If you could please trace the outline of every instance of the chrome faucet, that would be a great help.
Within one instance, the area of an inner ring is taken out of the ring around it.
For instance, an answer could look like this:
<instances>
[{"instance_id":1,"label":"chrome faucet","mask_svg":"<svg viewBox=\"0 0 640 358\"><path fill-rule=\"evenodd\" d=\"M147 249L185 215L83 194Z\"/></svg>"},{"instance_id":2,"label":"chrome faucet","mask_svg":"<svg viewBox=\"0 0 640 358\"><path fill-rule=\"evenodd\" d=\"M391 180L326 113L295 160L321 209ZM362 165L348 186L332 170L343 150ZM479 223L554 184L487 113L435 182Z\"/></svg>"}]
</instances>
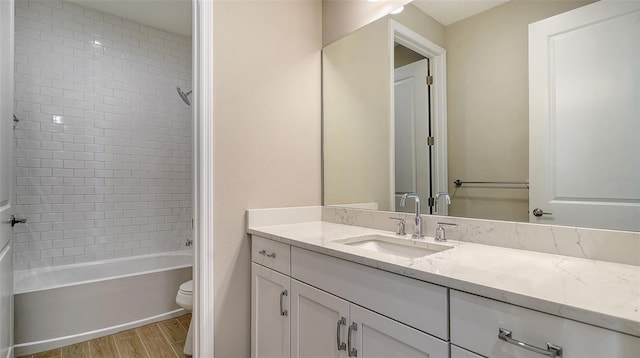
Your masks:
<instances>
[{"instance_id":1,"label":"chrome faucet","mask_svg":"<svg viewBox=\"0 0 640 358\"><path fill-rule=\"evenodd\" d=\"M405 207L407 198L415 198L415 215L416 213L414 224L414 233L412 236L413 239L422 239L423 237L422 233L421 220L421 206L419 197L416 193L410 192L411 193L406 193L401 196L400 201L400 206Z\"/></svg>"},{"instance_id":2,"label":"chrome faucet","mask_svg":"<svg viewBox=\"0 0 640 358\"><path fill-rule=\"evenodd\" d=\"M451 199L449 193L445 192L440 192L436 194L434 202L434 214L437 214L438 212L438 204L440 197L444 197L447 205L451 204Z\"/></svg>"}]
</instances>

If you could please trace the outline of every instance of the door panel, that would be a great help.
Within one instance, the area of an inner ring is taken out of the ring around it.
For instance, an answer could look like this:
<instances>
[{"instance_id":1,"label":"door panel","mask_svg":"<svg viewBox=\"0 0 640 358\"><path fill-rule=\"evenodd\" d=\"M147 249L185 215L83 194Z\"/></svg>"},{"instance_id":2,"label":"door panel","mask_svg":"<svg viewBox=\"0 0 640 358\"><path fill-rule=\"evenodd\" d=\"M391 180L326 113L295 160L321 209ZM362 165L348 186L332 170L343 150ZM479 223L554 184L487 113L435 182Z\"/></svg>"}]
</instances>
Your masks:
<instances>
[{"instance_id":1,"label":"door panel","mask_svg":"<svg viewBox=\"0 0 640 358\"><path fill-rule=\"evenodd\" d=\"M291 327L292 337L291 358L308 358L321 357L325 358L336 357L347 357L346 347L343 351L338 349L338 336L340 343L346 342L346 334L349 315L349 303L337 297L292 279L291 285L292 291L291 302L292 318Z\"/></svg>"},{"instance_id":2,"label":"door panel","mask_svg":"<svg viewBox=\"0 0 640 358\"><path fill-rule=\"evenodd\" d=\"M0 5L0 357L13 357L13 279L11 233L11 227L8 221L12 213L11 202L11 159L13 143L13 124L12 120L13 106L13 72L14 0L1 0Z\"/></svg>"},{"instance_id":3,"label":"door panel","mask_svg":"<svg viewBox=\"0 0 640 358\"><path fill-rule=\"evenodd\" d=\"M289 310L290 278L277 272L252 262L252 336L251 356L255 358L278 358L289 357L290 335L290 321L288 313L283 314L283 310Z\"/></svg>"},{"instance_id":4,"label":"door panel","mask_svg":"<svg viewBox=\"0 0 640 358\"><path fill-rule=\"evenodd\" d=\"M640 119L640 6L640 2L624 2L602 1L530 25L530 222L640 231ZM537 217L532 214L536 207L548 214Z\"/></svg>"},{"instance_id":5,"label":"door panel","mask_svg":"<svg viewBox=\"0 0 640 358\"><path fill-rule=\"evenodd\" d=\"M394 69L394 120L395 172L395 211L413 212L413 205L403 208L399 206L399 195L408 192L416 192L424 202L430 197L431 179L429 152L430 148L426 142L429 132L429 97L426 79L428 72L429 60L425 59Z\"/></svg>"},{"instance_id":6,"label":"door panel","mask_svg":"<svg viewBox=\"0 0 640 358\"><path fill-rule=\"evenodd\" d=\"M357 350L357 356L364 358L377 358L398 357L409 358L413 357L432 358L449 358L449 344L444 341L358 306L350 304L351 323L357 324L357 331L353 332L354 345Z\"/></svg>"},{"instance_id":7,"label":"door panel","mask_svg":"<svg viewBox=\"0 0 640 358\"><path fill-rule=\"evenodd\" d=\"M0 328L0 357L12 357L13 329L13 276L11 250L11 243L8 243L0 252L0 321L2 325Z\"/></svg>"}]
</instances>

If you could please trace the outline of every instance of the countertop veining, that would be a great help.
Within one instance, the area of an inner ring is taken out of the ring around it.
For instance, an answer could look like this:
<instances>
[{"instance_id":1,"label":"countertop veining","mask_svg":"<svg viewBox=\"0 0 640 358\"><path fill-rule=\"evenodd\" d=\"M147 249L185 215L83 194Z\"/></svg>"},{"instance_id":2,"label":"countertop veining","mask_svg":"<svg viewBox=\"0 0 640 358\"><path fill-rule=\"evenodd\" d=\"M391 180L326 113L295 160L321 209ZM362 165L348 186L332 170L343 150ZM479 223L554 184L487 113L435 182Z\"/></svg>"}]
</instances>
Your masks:
<instances>
[{"instance_id":1,"label":"countertop veining","mask_svg":"<svg viewBox=\"0 0 640 358\"><path fill-rule=\"evenodd\" d=\"M248 233L313 251L459 290L536 310L640 337L640 267L630 265L571 257L466 242L448 241L444 244L454 248L426 256L413 259L408 259L341 244L334 241L356 236L372 234L394 235L390 232L367 228L320 221L310 221L301 223L248 227ZM426 241L443 245L427 236ZM409 234L402 239L411 240Z\"/></svg>"}]
</instances>

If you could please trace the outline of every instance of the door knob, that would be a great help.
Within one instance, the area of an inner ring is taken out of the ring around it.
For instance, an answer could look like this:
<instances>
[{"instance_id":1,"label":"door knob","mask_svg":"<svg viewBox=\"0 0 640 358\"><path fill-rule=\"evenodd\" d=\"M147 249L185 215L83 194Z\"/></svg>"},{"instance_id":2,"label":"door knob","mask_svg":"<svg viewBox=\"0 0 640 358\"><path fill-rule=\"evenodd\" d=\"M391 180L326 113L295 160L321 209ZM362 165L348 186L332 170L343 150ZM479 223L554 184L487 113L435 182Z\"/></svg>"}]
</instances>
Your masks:
<instances>
[{"instance_id":1,"label":"door knob","mask_svg":"<svg viewBox=\"0 0 640 358\"><path fill-rule=\"evenodd\" d=\"M532 212L534 216L539 217L543 216L544 215L552 215L552 213L546 212L539 208L534 208Z\"/></svg>"},{"instance_id":2,"label":"door knob","mask_svg":"<svg viewBox=\"0 0 640 358\"><path fill-rule=\"evenodd\" d=\"M26 223L27 221L27 219L25 218L17 218L13 215L11 215L11 219L7 222L11 223L11 225L12 227L19 223Z\"/></svg>"}]
</instances>

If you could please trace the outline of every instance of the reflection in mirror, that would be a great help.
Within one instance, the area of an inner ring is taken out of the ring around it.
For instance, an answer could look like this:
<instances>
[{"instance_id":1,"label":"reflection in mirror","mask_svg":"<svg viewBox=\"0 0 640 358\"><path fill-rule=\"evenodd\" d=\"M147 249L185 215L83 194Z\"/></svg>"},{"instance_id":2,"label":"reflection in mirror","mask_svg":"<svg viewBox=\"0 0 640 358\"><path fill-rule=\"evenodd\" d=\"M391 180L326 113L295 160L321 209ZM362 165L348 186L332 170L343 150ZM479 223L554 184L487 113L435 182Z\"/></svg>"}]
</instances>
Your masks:
<instances>
[{"instance_id":1,"label":"reflection in mirror","mask_svg":"<svg viewBox=\"0 0 640 358\"><path fill-rule=\"evenodd\" d=\"M589 4L593 1L530 1L514 0L454 23L439 22L411 3L403 13L382 18L327 46L323 51L323 105L324 205L346 205L357 204L381 210L396 210L391 193L407 191L395 185L401 182L390 169L390 162L399 162L398 151L408 149L399 148L397 143L390 150L392 139L390 120L395 115L391 69L401 63L399 57L391 55L389 20L393 19L446 50L447 137L434 139L447 141L447 187L431 189L430 197L438 191L450 192L452 200L448 214L454 216L516 221L529 221L529 191L526 185L468 183L475 181L528 183L529 177L529 111L528 24ZM466 183L458 187L452 182L459 178ZM402 65L415 62L403 60Z\"/></svg>"}]
</instances>

